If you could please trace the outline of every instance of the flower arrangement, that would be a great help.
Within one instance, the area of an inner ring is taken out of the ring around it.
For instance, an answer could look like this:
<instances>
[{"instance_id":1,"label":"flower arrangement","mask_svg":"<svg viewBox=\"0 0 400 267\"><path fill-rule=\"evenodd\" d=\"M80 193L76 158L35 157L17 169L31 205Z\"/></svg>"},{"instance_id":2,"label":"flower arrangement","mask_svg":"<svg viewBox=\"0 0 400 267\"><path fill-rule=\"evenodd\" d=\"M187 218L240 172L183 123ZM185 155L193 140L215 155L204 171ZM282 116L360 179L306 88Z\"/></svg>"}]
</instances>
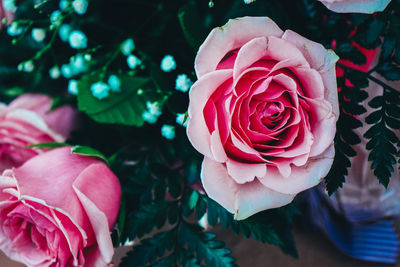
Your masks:
<instances>
[{"instance_id":1,"label":"flower arrangement","mask_svg":"<svg viewBox=\"0 0 400 267\"><path fill-rule=\"evenodd\" d=\"M0 248L7 256L28 266L113 266L114 250L125 245L131 247L119 266L235 266L235 260L222 241L217 240L212 227L218 224L236 234L279 246L284 252L296 257L297 251L291 232L293 217L301 212L296 206L297 196L317 191L323 202L348 220L359 222L399 217L400 211L390 200L399 196L400 90L400 0L282 0L259 1L226 0L144 1L34 0L0 0L0 218ZM327 209L321 205L313 210L315 219L323 216ZM351 216L362 211L363 217Z\"/></svg>"}]
</instances>

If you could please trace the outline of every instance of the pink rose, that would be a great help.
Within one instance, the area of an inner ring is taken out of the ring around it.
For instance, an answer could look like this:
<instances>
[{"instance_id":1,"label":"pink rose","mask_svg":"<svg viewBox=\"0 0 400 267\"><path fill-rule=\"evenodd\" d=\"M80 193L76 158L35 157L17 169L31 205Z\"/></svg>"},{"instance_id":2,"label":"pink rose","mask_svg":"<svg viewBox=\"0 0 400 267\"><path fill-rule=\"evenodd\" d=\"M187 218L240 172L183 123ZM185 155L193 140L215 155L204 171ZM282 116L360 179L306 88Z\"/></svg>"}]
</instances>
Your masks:
<instances>
[{"instance_id":1,"label":"pink rose","mask_svg":"<svg viewBox=\"0 0 400 267\"><path fill-rule=\"evenodd\" d=\"M334 156L333 142L336 122L339 113L335 72L335 63L338 58L333 51L328 51L321 45L311 41L289 30L283 32L271 19L264 17L246 17L230 20L224 27L214 28L200 48L195 61L195 68L198 79L191 88L187 132L189 139L195 148L205 156L202 166L201 179L206 192L209 196L235 215L235 219L244 219L260 211L285 205L291 202L296 194L318 184L330 169Z\"/></svg>"},{"instance_id":2,"label":"pink rose","mask_svg":"<svg viewBox=\"0 0 400 267\"><path fill-rule=\"evenodd\" d=\"M66 139L75 123L76 117L76 113L70 106L63 106L54 110L49 112L53 101L48 97L44 95L25 94L12 101L8 106L0 103L0 173L4 170L13 166L16 167L22 164L27 160L41 152L39 149L26 149L26 145L48 142L62 142Z\"/></svg>"},{"instance_id":3,"label":"pink rose","mask_svg":"<svg viewBox=\"0 0 400 267\"><path fill-rule=\"evenodd\" d=\"M392 0L318 0L321 2L329 9L335 12L342 13L368 13L370 14L379 11L383 11L390 2Z\"/></svg>"},{"instance_id":4,"label":"pink rose","mask_svg":"<svg viewBox=\"0 0 400 267\"><path fill-rule=\"evenodd\" d=\"M23 263L29 266L49 266L53 267L74 266L89 266L98 267L107 266L111 261L114 251L109 231L115 222L120 204L121 188L118 180L105 163L95 158L73 154L70 147L63 147L44 153L33 158L20 167L6 170L0 178L0 249L12 259Z\"/></svg>"}]
</instances>

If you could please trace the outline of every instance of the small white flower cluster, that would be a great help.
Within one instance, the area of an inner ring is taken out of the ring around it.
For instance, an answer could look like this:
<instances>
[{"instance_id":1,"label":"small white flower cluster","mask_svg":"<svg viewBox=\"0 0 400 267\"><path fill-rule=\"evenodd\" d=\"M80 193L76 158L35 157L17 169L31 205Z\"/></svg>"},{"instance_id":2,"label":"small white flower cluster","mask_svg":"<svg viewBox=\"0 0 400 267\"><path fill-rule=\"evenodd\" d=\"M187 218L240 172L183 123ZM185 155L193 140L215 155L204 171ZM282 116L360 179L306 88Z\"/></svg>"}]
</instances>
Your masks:
<instances>
[{"instance_id":1,"label":"small white flower cluster","mask_svg":"<svg viewBox=\"0 0 400 267\"><path fill-rule=\"evenodd\" d=\"M141 59L137 57L138 56L132 54L133 50L135 49L135 45L133 39L127 39L120 45L120 49L121 53L125 55L127 57L126 62L127 60L127 64L130 69L134 69L142 64L142 63Z\"/></svg>"},{"instance_id":2,"label":"small white flower cluster","mask_svg":"<svg viewBox=\"0 0 400 267\"><path fill-rule=\"evenodd\" d=\"M23 62L19 64L17 68L18 68L19 71L30 72L32 72L33 71L35 66L34 67L34 62L32 60L28 60L28 61Z\"/></svg>"},{"instance_id":3,"label":"small white flower cluster","mask_svg":"<svg viewBox=\"0 0 400 267\"><path fill-rule=\"evenodd\" d=\"M162 71L166 72L170 72L176 69L176 63L174 57L171 55L165 55L161 62L160 66Z\"/></svg>"},{"instance_id":4,"label":"small white flower cluster","mask_svg":"<svg viewBox=\"0 0 400 267\"><path fill-rule=\"evenodd\" d=\"M179 74L176 79L175 85L175 89L182 92L186 93L189 90L193 83L190 79L186 74Z\"/></svg>"},{"instance_id":5,"label":"small white flower cluster","mask_svg":"<svg viewBox=\"0 0 400 267\"><path fill-rule=\"evenodd\" d=\"M110 75L108 80L107 83L103 82L100 81L92 84L90 88L92 95L96 98L100 100L101 100L108 97L110 93L110 91L113 92L121 92L121 87L120 89L121 84L120 79L115 75ZM73 95L77 95L78 93L78 81L74 80L70 80L68 86L68 92Z\"/></svg>"},{"instance_id":6,"label":"small white flower cluster","mask_svg":"<svg viewBox=\"0 0 400 267\"><path fill-rule=\"evenodd\" d=\"M14 37L20 35L24 31L24 27L17 22L12 22L7 28L7 32L10 36Z\"/></svg>"},{"instance_id":7,"label":"small white flower cluster","mask_svg":"<svg viewBox=\"0 0 400 267\"><path fill-rule=\"evenodd\" d=\"M61 67L61 73L64 77L68 79L72 77L82 73L88 70L89 68L88 64L91 60L91 55L89 54L76 54L76 55L70 58L70 62L67 64L63 64Z\"/></svg>"},{"instance_id":8,"label":"small white flower cluster","mask_svg":"<svg viewBox=\"0 0 400 267\"><path fill-rule=\"evenodd\" d=\"M158 118L162 113L162 108L161 108L159 103L157 102L153 102L147 101L146 104L147 109L142 115L143 120L147 122L152 124L156 122Z\"/></svg>"},{"instance_id":9,"label":"small white flower cluster","mask_svg":"<svg viewBox=\"0 0 400 267\"><path fill-rule=\"evenodd\" d=\"M185 127L187 126L187 119L185 122L185 119L187 115L184 113L178 113L176 117L176 123Z\"/></svg>"},{"instance_id":10,"label":"small white flower cluster","mask_svg":"<svg viewBox=\"0 0 400 267\"><path fill-rule=\"evenodd\" d=\"M90 89L93 96L98 99L101 100L108 97L110 93L110 91L116 93L121 92L121 87L120 89L121 84L120 79L115 75L110 75L108 80L107 83L103 82L100 81L93 84L92 84Z\"/></svg>"},{"instance_id":11,"label":"small white flower cluster","mask_svg":"<svg viewBox=\"0 0 400 267\"><path fill-rule=\"evenodd\" d=\"M42 28L33 28L32 31L32 37L34 41L38 42L42 42L46 37L46 30Z\"/></svg>"},{"instance_id":12,"label":"small white flower cluster","mask_svg":"<svg viewBox=\"0 0 400 267\"><path fill-rule=\"evenodd\" d=\"M88 6L88 1L86 0L75 0L71 2L70 0L61 0L59 3L59 8L64 11L72 7L72 8L76 14L82 15L86 13Z\"/></svg>"},{"instance_id":13,"label":"small white flower cluster","mask_svg":"<svg viewBox=\"0 0 400 267\"><path fill-rule=\"evenodd\" d=\"M161 135L165 138L171 140L175 138L175 126L169 125L163 125L161 129Z\"/></svg>"},{"instance_id":14,"label":"small white flower cluster","mask_svg":"<svg viewBox=\"0 0 400 267\"><path fill-rule=\"evenodd\" d=\"M88 2L85 0L75 0L72 2L72 6L74 10L77 14L82 15L86 13L88 6Z\"/></svg>"}]
</instances>

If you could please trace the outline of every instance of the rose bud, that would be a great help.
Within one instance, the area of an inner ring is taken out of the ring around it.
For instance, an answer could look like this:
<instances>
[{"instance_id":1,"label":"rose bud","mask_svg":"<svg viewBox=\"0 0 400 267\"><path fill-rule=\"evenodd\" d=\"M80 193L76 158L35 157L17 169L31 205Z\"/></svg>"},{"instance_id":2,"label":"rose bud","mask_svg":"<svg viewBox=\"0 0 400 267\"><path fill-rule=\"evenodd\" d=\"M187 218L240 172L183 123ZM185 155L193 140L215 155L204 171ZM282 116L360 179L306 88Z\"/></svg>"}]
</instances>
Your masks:
<instances>
[{"instance_id":1,"label":"rose bud","mask_svg":"<svg viewBox=\"0 0 400 267\"><path fill-rule=\"evenodd\" d=\"M51 111L52 99L44 95L32 94L24 94L11 102L8 106L0 103L0 172L11 167L18 167L27 160L43 151L35 148L27 149L26 146L34 144L49 142L64 142L75 125L76 117L76 113L72 107L67 106L63 106Z\"/></svg>"},{"instance_id":2,"label":"rose bud","mask_svg":"<svg viewBox=\"0 0 400 267\"><path fill-rule=\"evenodd\" d=\"M110 229L115 223L120 203L121 191L119 181L103 161L93 157L71 154L71 147L64 147L49 151L34 157L17 168L5 170L0 178L0 249L13 260L21 262L29 266L55 266L59 267L70 266L90 266L101 267L110 264L114 252L110 234Z\"/></svg>"},{"instance_id":3,"label":"rose bud","mask_svg":"<svg viewBox=\"0 0 400 267\"><path fill-rule=\"evenodd\" d=\"M333 140L336 132L336 122L339 115L335 69L335 63L338 58L333 51L328 51L321 45L305 38L290 30L284 32L268 17L245 17L231 20L223 27L215 28L200 47L195 62L195 69L198 79L193 85L190 91L189 116L187 131L188 137L194 147L205 156L202 166L201 178L205 191L209 196L235 215L235 219L244 219L260 211L282 206L291 202L296 194L318 184L327 174L332 164L334 156Z\"/></svg>"}]
</instances>

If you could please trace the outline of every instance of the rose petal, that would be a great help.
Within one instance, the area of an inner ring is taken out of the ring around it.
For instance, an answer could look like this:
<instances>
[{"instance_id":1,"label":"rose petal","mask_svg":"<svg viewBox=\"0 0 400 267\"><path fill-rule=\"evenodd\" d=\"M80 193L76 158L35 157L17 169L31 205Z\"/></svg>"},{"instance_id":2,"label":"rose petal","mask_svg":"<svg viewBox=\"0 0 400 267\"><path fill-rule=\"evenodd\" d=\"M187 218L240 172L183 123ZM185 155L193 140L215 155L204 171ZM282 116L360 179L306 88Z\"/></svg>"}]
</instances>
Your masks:
<instances>
[{"instance_id":1,"label":"rose petal","mask_svg":"<svg viewBox=\"0 0 400 267\"><path fill-rule=\"evenodd\" d=\"M90 221L92 227L94 231L99 248L105 262L111 262L114 251L109 231L114 224L118 213L120 201L121 189L117 178L104 163L95 163L86 168L79 176L73 184L73 188L77 195ZM108 179L103 179L101 184L98 182L98 178L104 176ZM91 189L96 186L96 191ZM101 197L99 196L99 192L101 192Z\"/></svg>"},{"instance_id":2,"label":"rose petal","mask_svg":"<svg viewBox=\"0 0 400 267\"><path fill-rule=\"evenodd\" d=\"M390 2L392 0L348 0L344 1L330 0L320 0L327 8L335 12L342 13L366 13L371 14L375 12L380 12L384 10Z\"/></svg>"},{"instance_id":3,"label":"rose petal","mask_svg":"<svg viewBox=\"0 0 400 267\"><path fill-rule=\"evenodd\" d=\"M280 174L278 170L273 168L269 168L266 176L262 177L258 177L258 179L263 185L267 186L273 190L285 194L296 194L307 189L316 185L326 176L332 164L334 156L334 147L332 144L325 152L318 156L309 159L305 166L300 167L292 166L290 176L286 178Z\"/></svg>"},{"instance_id":4,"label":"rose petal","mask_svg":"<svg viewBox=\"0 0 400 267\"><path fill-rule=\"evenodd\" d=\"M190 103L188 113L189 116L187 128L187 134L190 141L195 148L201 153L210 157L212 157L210 138L211 134L207 127L204 117L203 110L208 100L214 91L220 86L221 86L232 77L232 70L219 70L206 75L195 82L190 91L189 98L194 100L190 100Z\"/></svg>"},{"instance_id":5,"label":"rose petal","mask_svg":"<svg viewBox=\"0 0 400 267\"><path fill-rule=\"evenodd\" d=\"M201 177L204 188L210 198L216 201L229 211L234 214L236 220L243 220L254 214L263 210L279 207L290 203L293 199L295 195L284 194L274 191L264 186L256 180L250 183L242 184L237 184L228 174L224 165L216 162L209 158L205 157L202 166Z\"/></svg>"},{"instance_id":6,"label":"rose petal","mask_svg":"<svg viewBox=\"0 0 400 267\"><path fill-rule=\"evenodd\" d=\"M254 38L266 36L275 36L279 37L284 33L270 18L264 17L244 17L242 18L232 19L224 26L213 29L199 49L198 53L195 60L195 69L197 77L199 78L212 71L216 70L217 65L227 53L240 47L249 41Z\"/></svg>"},{"instance_id":7,"label":"rose petal","mask_svg":"<svg viewBox=\"0 0 400 267\"><path fill-rule=\"evenodd\" d=\"M299 49L291 43L279 38L272 36L265 36L263 37L255 38L243 45L239 50L234 66L234 71L233 76L235 81L239 76L240 74L255 62L260 59L271 59L275 60L279 62L285 60L291 60L292 66L296 66L301 65L308 67L310 63L308 63Z\"/></svg>"},{"instance_id":8,"label":"rose petal","mask_svg":"<svg viewBox=\"0 0 400 267\"><path fill-rule=\"evenodd\" d=\"M247 163L243 163L230 159L229 158L226 162L226 168L228 173L238 184L242 184L253 181L256 177L262 177L266 175L267 171L267 167L265 163L257 163L251 164Z\"/></svg>"}]
</instances>

